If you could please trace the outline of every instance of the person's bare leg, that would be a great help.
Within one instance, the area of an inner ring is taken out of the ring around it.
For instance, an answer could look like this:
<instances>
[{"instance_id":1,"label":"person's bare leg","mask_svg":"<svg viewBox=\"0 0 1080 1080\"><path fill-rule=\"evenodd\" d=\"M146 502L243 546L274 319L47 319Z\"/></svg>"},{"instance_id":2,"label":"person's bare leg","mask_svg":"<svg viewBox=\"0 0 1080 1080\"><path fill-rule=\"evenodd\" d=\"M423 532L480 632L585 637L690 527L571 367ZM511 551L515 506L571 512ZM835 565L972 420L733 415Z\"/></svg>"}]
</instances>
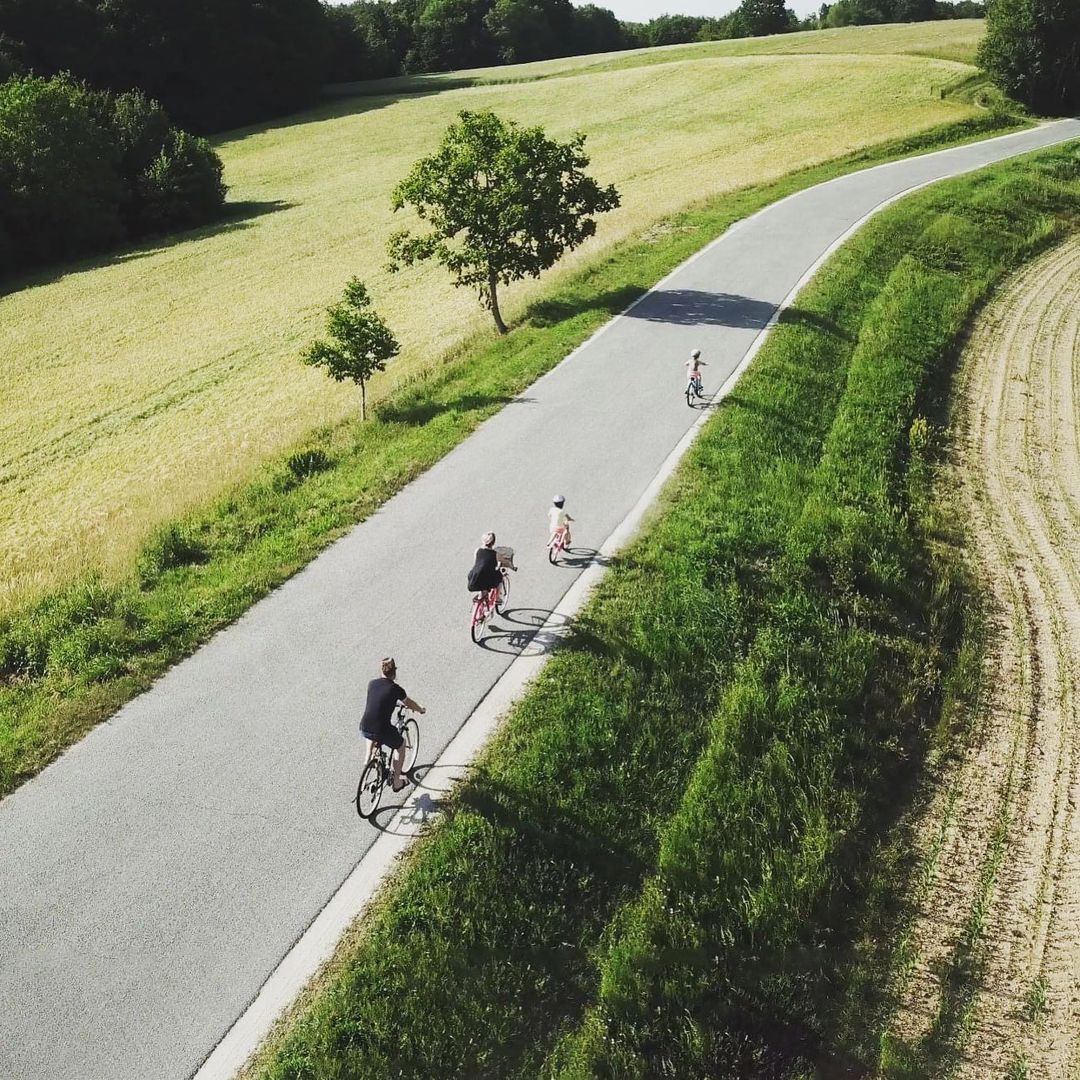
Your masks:
<instances>
[{"instance_id":1,"label":"person's bare leg","mask_svg":"<svg viewBox=\"0 0 1080 1080\"><path fill-rule=\"evenodd\" d=\"M406 753L406 745L403 743L395 753L393 761L392 776L392 787L396 790L400 789L403 785L402 780L402 773L404 761Z\"/></svg>"}]
</instances>

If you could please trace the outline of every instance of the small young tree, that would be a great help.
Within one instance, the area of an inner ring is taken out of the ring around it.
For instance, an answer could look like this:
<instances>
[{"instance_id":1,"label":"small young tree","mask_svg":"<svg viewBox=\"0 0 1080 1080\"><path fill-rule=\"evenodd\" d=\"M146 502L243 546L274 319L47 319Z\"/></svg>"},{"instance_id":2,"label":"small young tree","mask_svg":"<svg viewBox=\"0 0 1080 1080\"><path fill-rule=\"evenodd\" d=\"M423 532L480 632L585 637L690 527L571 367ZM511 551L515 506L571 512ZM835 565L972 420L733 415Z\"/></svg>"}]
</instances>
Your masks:
<instances>
[{"instance_id":1,"label":"small young tree","mask_svg":"<svg viewBox=\"0 0 1080 1080\"><path fill-rule=\"evenodd\" d=\"M392 271L431 257L451 271L456 286L476 287L482 304L490 309L500 334L507 332L498 305L498 286L540 273L596 232L595 214L616 208L620 200L614 186L601 187L582 171L588 164L581 133L564 144L547 138L540 127L523 128L488 111L477 113L462 111L447 131L436 153L419 161L393 192L392 203L395 211L410 203L432 231L414 236L406 229L394 235L388 244Z\"/></svg>"},{"instance_id":2,"label":"small young tree","mask_svg":"<svg viewBox=\"0 0 1080 1080\"><path fill-rule=\"evenodd\" d=\"M330 341L316 340L301 357L305 364L324 368L329 376L336 381L354 380L361 390L361 420L366 419L366 382L375 373L385 369L387 361L399 352L399 344L387 325L373 309L366 287L354 276L346 286L343 300L327 309L327 331Z\"/></svg>"}]
</instances>

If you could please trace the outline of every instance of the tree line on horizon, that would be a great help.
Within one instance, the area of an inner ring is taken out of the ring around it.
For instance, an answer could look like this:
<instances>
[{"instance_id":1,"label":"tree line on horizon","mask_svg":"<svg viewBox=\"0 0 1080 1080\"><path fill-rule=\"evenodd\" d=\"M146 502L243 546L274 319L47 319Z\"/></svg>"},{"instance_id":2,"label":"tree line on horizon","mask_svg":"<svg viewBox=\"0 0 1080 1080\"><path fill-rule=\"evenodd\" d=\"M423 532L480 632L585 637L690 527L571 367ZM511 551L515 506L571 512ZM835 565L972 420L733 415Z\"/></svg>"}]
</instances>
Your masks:
<instances>
[{"instance_id":1,"label":"tree line on horizon","mask_svg":"<svg viewBox=\"0 0 1080 1080\"><path fill-rule=\"evenodd\" d=\"M665 14L643 23L620 21L611 10L594 4L574 5L568 0L355 0L350 4L327 8L331 43L327 69L328 82L343 82L516 63L637 48L750 37L847 25L983 17L986 8L979 0L840 0L822 5L818 13L800 20L783 0L744 0L728 13L717 17Z\"/></svg>"}]
</instances>

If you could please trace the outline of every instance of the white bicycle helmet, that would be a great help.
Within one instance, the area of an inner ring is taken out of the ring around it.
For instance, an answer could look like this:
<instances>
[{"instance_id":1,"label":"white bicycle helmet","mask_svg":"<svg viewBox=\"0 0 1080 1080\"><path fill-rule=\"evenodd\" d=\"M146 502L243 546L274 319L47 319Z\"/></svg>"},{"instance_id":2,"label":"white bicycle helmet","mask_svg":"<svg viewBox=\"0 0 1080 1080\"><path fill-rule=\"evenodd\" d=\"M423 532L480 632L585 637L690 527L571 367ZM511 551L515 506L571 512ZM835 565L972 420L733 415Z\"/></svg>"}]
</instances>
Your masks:
<instances>
[{"instance_id":1,"label":"white bicycle helmet","mask_svg":"<svg viewBox=\"0 0 1080 1080\"><path fill-rule=\"evenodd\" d=\"M565 497L561 495L557 495L553 497L553 504L557 507L562 507L565 502Z\"/></svg>"}]
</instances>

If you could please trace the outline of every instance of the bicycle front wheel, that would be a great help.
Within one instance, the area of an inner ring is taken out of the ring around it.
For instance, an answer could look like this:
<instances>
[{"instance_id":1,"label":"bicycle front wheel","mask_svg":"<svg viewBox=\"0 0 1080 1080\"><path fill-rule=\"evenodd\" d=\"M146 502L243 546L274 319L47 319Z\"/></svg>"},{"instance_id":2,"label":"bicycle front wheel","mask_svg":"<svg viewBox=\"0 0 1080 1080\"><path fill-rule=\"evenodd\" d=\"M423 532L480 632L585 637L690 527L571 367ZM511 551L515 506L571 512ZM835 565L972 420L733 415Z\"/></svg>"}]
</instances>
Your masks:
<instances>
[{"instance_id":1,"label":"bicycle front wheel","mask_svg":"<svg viewBox=\"0 0 1080 1080\"><path fill-rule=\"evenodd\" d=\"M367 761L361 773L356 795L356 805L358 814L362 817L370 819L377 810L380 802L385 779L380 756L376 755Z\"/></svg>"},{"instance_id":2,"label":"bicycle front wheel","mask_svg":"<svg viewBox=\"0 0 1080 1080\"><path fill-rule=\"evenodd\" d=\"M402 726L401 730L404 740L405 754L403 764L403 774L411 773L416 761L418 752L419 731L416 719L409 717Z\"/></svg>"},{"instance_id":3,"label":"bicycle front wheel","mask_svg":"<svg viewBox=\"0 0 1080 1080\"><path fill-rule=\"evenodd\" d=\"M508 599L510 588L508 575L503 572L496 594L495 605L495 609L498 614L503 614L507 599Z\"/></svg>"}]
</instances>

